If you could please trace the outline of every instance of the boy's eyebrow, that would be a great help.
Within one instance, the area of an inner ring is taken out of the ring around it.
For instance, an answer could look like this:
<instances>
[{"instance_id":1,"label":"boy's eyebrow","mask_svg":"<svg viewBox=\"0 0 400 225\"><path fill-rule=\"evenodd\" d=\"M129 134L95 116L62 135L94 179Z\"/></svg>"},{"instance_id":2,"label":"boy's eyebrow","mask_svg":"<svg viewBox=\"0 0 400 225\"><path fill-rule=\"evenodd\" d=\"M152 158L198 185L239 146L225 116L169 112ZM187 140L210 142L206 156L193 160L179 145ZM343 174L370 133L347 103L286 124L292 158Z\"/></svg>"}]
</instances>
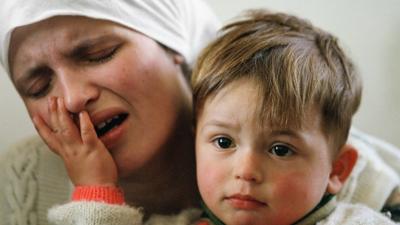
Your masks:
<instances>
[{"instance_id":1,"label":"boy's eyebrow","mask_svg":"<svg viewBox=\"0 0 400 225\"><path fill-rule=\"evenodd\" d=\"M203 125L201 129L202 130L206 128L211 126L214 127L223 127L232 129L236 129L239 127L234 124L236 123L233 123L228 120L224 121L225 120L216 119L212 119L203 124Z\"/></svg>"},{"instance_id":2,"label":"boy's eyebrow","mask_svg":"<svg viewBox=\"0 0 400 225\"><path fill-rule=\"evenodd\" d=\"M301 139L301 137L298 132L295 131L290 129L283 129L279 130L273 129L270 134L272 136L289 136L297 139Z\"/></svg>"}]
</instances>

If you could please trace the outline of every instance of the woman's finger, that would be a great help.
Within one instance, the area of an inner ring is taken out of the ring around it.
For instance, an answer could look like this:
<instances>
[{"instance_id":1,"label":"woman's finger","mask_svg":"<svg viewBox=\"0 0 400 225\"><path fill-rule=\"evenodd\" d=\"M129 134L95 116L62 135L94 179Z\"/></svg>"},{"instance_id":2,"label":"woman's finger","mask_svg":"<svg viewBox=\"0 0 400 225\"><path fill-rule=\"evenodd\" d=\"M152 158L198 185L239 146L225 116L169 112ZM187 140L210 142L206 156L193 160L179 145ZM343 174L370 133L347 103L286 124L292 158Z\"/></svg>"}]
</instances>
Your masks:
<instances>
[{"instance_id":1,"label":"woman's finger","mask_svg":"<svg viewBox=\"0 0 400 225\"><path fill-rule=\"evenodd\" d=\"M56 134L60 131L60 129L58 123L57 110L56 97L52 96L53 97L48 98L48 114L50 119L49 120L49 126L52 131Z\"/></svg>"},{"instance_id":2,"label":"woman's finger","mask_svg":"<svg viewBox=\"0 0 400 225\"><path fill-rule=\"evenodd\" d=\"M61 134L64 141L65 142L70 144L77 143L81 143L81 139L80 139L78 127L75 124L69 113L65 107L63 98L58 98L57 101L57 114L59 127L61 132L59 133Z\"/></svg>"},{"instance_id":3,"label":"woman's finger","mask_svg":"<svg viewBox=\"0 0 400 225\"><path fill-rule=\"evenodd\" d=\"M94 127L87 112L85 111L84 111L79 114L80 122L81 137L84 144L87 144L91 146L95 145L96 142L99 141Z\"/></svg>"},{"instance_id":4,"label":"woman's finger","mask_svg":"<svg viewBox=\"0 0 400 225\"><path fill-rule=\"evenodd\" d=\"M54 136L52 129L50 128L40 116L33 116L33 118L32 119L36 129L46 144L49 146L50 150L57 154L61 154L58 151L60 145L57 138L55 137Z\"/></svg>"}]
</instances>

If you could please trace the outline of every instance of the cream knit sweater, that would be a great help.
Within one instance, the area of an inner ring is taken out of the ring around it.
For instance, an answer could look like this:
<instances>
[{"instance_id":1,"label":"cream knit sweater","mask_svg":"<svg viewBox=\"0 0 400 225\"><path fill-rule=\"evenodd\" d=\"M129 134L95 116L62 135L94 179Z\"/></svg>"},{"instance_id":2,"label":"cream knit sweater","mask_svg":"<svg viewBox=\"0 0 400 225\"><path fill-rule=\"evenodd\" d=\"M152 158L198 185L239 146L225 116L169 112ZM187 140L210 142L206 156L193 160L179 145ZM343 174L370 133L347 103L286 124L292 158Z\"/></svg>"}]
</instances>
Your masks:
<instances>
[{"instance_id":1,"label":"cream knit sweater","mask_svg":"<svg viewBox=\"0 0 400 225\"><path fill-rule=\"evenodd\" d=\"M68 201L72 187L65 171L63 161L53 153L46 148L45 144L37 137L23 140L18 144L10 148L9 151L1 151L0 160L0 224L5 225L47 225L47 211L53 205Z\"/></svg>"},{"instance_id":2,"label":"cream knit sweater","mask_svg":"<svg viewBox=\"0 0 400 225\"><path fill-rule=\"evenodd\" d=\"M200 209L187 209L176 215L172 215L168 216L164 215L153 215L145 222L143 222L143 215L140 209L139 209L125 205L116 205L97 202L79 201L72 202L62 205L53 207L49 212L48 217L52 224L59 225L143 225L190 225L200 217L201 213Z\"/></svg>"}]
</instances>

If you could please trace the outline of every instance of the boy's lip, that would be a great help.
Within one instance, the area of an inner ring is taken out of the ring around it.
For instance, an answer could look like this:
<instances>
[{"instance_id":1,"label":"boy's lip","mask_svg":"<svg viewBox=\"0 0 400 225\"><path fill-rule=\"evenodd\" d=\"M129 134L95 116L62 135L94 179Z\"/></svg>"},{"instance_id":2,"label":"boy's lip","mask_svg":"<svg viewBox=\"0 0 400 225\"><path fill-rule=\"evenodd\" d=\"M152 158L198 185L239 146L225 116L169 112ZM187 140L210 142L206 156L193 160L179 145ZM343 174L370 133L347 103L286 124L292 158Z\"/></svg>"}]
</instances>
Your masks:
<instances>
[{"instance_id":1,"label":"boy's lip","mask_svg":"<svg viewBox=\"0 0 400 225\"><path fill-rule=\"evenodd\" d=\"M235 208L245 210L252 210L257 209L262 207L266 207L268 205L264 202L259 200L251 195L236 193L238 194L234 194L227 197L225 199L229 204Z\"/></svg>"}]
</instances>

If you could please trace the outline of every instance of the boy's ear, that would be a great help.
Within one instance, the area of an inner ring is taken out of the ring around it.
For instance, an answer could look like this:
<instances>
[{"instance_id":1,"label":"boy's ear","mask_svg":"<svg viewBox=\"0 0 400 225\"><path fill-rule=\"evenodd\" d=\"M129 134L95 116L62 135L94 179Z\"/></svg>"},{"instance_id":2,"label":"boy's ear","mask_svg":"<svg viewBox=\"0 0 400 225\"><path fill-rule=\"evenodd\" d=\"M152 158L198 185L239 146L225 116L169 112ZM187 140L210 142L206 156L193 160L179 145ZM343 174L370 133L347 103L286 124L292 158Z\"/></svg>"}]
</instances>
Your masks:
<instances>
[{"instance_id":1,"label":"boy's ear","mask_svg":"<svg viewBox=\"0 0 400 225\"><path fill-rule=\"evenodd\" d=\"M340 151L332 165L332 170L329 179L328 187L327 188L327 192L331 194L335 194L339 192L346 180L350 174L357 161L358 155L358 153L356 149L352 146L348 144L345 144L340 150Z\"/></svg>"}]
</instances>

